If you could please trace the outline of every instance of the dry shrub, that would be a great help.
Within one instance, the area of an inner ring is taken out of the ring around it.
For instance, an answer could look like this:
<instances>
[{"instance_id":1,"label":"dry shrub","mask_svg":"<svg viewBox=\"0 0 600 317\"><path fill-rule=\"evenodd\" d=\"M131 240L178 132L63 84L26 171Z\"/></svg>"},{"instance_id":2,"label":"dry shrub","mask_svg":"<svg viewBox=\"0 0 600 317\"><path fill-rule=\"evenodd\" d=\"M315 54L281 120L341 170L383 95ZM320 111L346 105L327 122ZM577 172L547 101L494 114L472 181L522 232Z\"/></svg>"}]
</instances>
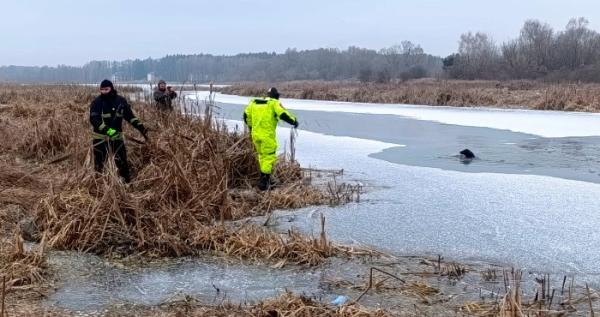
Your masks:
<instances>
[{"instance_id":1,"label":"dry shrub","mask_svg":"<svg viewBox=\"0 0 600 317\"><path fill-rule=\"evenodd\" d=\"M286 184L297 182L302 180L304 175L303 176L302 170L298 162L288 159L285 155L279 156L279 162L275 167L274 174L274 178L279 182Z\"/></svg>"},{"instance_id":2,"label":"dry shrub","mask_svg":"<svg viewBox=\"0 0 600 317\"><path fill-rule=\"evenodd\" d=\"M316 239L304 237L294 231L283 236L253 225L227 225L225 221L265 214L277 208L295 208L328 202L326 193L306 183L300 166L286 155L282 156L274 172L278 183L276 190L264 193L255 190L259 174L252 143L246 132L228 130L226 126L213 118L210 105L195 111L193 115L158 113L142 101L134 103L134 110L150 130L150 142L137 144L138 133L125 124L129 160L134 178L132 184L125 184L118 178L113 161L108 160L104 175L93 173L91 143L87 113L95 91L91 88L72 86L8 86L4 92L7 110L0 111L0 117L25 132L15 135L14 146L5 149L11 156L23 158L27 164L37 166L29 173L4 168L0 177L4 192L13 194L26 189L32 192L31 197L20 196L19 200L27 201L27 210L35 206L35 227L46 237L48 246L58 249L87 251L99 254L169 256L193 255L206 250L244 258L280 261L281 265L290 263L314 265L327 257L345 250L330 245L323 236Z\"/></svg>"},{"instance_id":3,"label":"dry shrub","mask_svg":"<svg viewBox=\"0 0 600 317\"><path fill-rule=\"evenodd\" d=\"M0 237L5 237L10 235L17 228L19 223L25 216L23 209L19 206L15 204L10 204L0 203Z\"/></svg>"},{"instance_id":4,"label":"dry shrub","mask_svg":"<svg viewBox=\"0 0 600 317\"><path fill-rule=\"evenodd\" d=\"M13 189L17 183L21 189L26 188L42 190L48 186L45 183L35 176L31 168L26 166L19 166L15 163L0 160L0 197L3 197L4 192L9 189Z\"/></svg>"},{"instance_id":5,"label":"dry shrub","mask_svg":"<svg viewBox=\"0 0 600 317\"><path fill-rule=\"evenodd\" d=\"M270 192L261 203L259 206L264 206L263 210L270 211L274 209L287 208L301 208L310 205L314 205L323 204L329 200L328 196L321 190L311 186L306 185L299 182L297 182L290 185L274 191Z\"/></svg>"},{"instance_id":6,"label":"dry shrub","mask_svg":"<svg viewBox=\"0 0 600 317\"><path fill-rule=\"evenodd\" d=\"M7 105L15 105L27 110L25 111L33 113L37 111L44 111L46 107L55 108L67 105L80 104L90 104L96 93L96 87L92 87L75 85L22 85L0 84L0 104Z\"/></svg>"},{"instance_id":7,"label":"dry shrub","mask_svg":"<svg viewBox=\"0 0 600 317\"><path fill-rule=\"evenodd\" d=\"M545 294L538 289L534 298L528 299L525 298L522 283L523 274L522 271L513 269L509 272L504 270L503 275L506 291L506 293L494 302L467 302L459 310L472 316L493 317L514 317L537 316L566 316L575 315L579 316L588 315L584 308L587 304L591 305L592 300L598 297L593 298L589 291L585 294L579 294L578 298L571 298L572 285L568 291L568 298L564 297L557 291L555 296L554 288L551 294ZM573 305L579 306L576 309ZM548 284L548 290L551 290Z\"/></svg>"},{"instance_id":8,"label":"dry shrub","mask_svg":"<svg viewBox=\"0 0 600 317\"><path fill-rule=\"evenodd\" d=\"M69 182L72 187L63 189L60 193L48 195L39 206L37 225L49 236L48 245L60 249L72 249L100 254L116 253L121 254L144 253L149 256L175 256L192 255L208 250L231 256L256 260L285 260L282 264L287 263L315 265L331 255L342 253L342 249L333 246L323 237L316 239L308 238L291 231L284 237L265 228L254 225L231 226L223 224L216 224L213 220L227 217L219 212L228 208L238 208L235 202L229 202L230 196L222 197L217 191L206 192L202 199L188 196L184 202L179 195L158 197L160 191L169 187L150 187L138 192L131 192L129 187L118 179L113 168L111 173L98 178L90 174L82 178L75 177L80 183ZM262 200L274 201L273 206L286 204L269 197L280 197L285 195L272 193L261 196ZM247 211L239 211L240 215L245 215ZM258 201L257 205L269 205ZM228 219L234 214L227 214ZM249 207L243 204L241 208Z\"/></svg>"},{"instance_id":9,"label":"dry shrub","mask_svg":"<svg viewBox=\"0 0 600 317\"><path fill-rule=\"evenodd\" d=\"M353 185L345 183L338 183L335 174L333 180L327 184L327 195L326 195L329 205L334 206L349 203L356 201L356 202L360 201L360 196L362 192L362 186L358 184Z\"/></svg>"},{"instance_id":10,"label":"dry shrub","mask_svg":"<svg viewBox=\"0 0 600 317\"><path fill-rule=\"evenodd\" d=\"M10 138L10 142L3 141L0 145L3 150L15 153L22 157L43 160L71 151L81 150L82 141L88 133L87 112L95 91L91 87L75 86L28 86L0 85L1 90L0 99L4 98L0 119L7 123L2 129Z\"/></svg>"},{"instance_id":11,"label":"dry shrub","mask_svg":"<svg viewBox=\"0 0 600 317\"><path fill-rule=\"evenodd\" d=\"M249 258L269 258L286 259L294 263L314 264L317 258L329 256L329 251L316 250L312 241L292 232L286 238L252 227L232 229L215 223L263 214L278 208L294 208L327 202L324 193L303 182L303 173L299 165L282 156L274 174L279 183L277 189L266 193L258 192L254 187L259 175L252 143L246 133L228 130L226 126L213 119L210 105L198 115L164 114L145 107L142 103L135 103L136 111L150 130L150 142L144 144L128 141L129 161L135 178L132 184L123 184L117 175L113 162L108 160L105 174L97 175L92 171L90 141L87 131L87 104L78 104L70 99L49 114L44 123L35 122L40 118L21 118L18 124L34 127L17 142L16 154L22 157L33 159L61 172L63 176L53 183L52 190L42 198L36 209L36 226L47 234L49 246L60 249L87 251L99 254L122 254L143 253L153 256L178 256L195 254L206 249ZM266 241L261 247L231 250L232 245L243 244L241 233ZM81 93L70 94L68 86L64 95L74 95L78 102L88 102ZM212 232L215 236L209 241L201 239L203 232ZM136 132L126 126L125 133L136 138ZM259 250L267 245L272 246L267 253ZM304 242L306 250L299 247Z\"/></svg>"},{"instance_id":12,"label":"dry shrub","mask_svg":"<svg viewBox=\"0 0 600 317\"><path fill-rule=\"evenodd\" d=\"M299 81L279 83L246 83L230 86L223 89L223 93L248 96L263 96L267 87L277 86L283 97L289 98L344 101L374 103L391 103L439 106L473 107L472 106L510 108L596 112L600 111L600 84L570 84L566 83L554 84L535 81L518 80L514 81L480 81L419 79L402 82L381 84L371 83L361 83L349 81Z\"/></svg>"},{"instance_id":13,"label":"dry shrub","mask_svg":"<svg viewBox=\"0 0 600 317\"><path fill-rule=\"evenodd\" d=\"M161 307L135 312L125 316L137 316L141 315L155 317L185 316L194 317L228 317L232 316L249 317L282 317L286 316L305 317L386 317L394 315L381 309L368 309L356 304L346 305L339 307L324 304L314 299L304 296L287 292L276 298L252 306L246 305L242 306L229 304L223 304L217 307L211 307L195 306L193 303L185 302L172 303Z\"/></svg>"},{"instance_id":14,"label":"dry shrub","mask_svg":"<svg viewBox=\"0 0 600 317\"><path fill-rule=\"evenodd\" d=\"M306 237L292 230L286 235L281 235L261 226L245 224L239 227L213 226L206 226L197 230L192 242L192 247L199 249L213 250L225 255L246 259L266 261L273 260L278 260L277 266L282 266L286 264L307 265L316 265L320 263L326 258L347 251L339 247L333 246L326 238L323 233L319 239Z\"/></svg>"},{"instance_id":15,"label":"dry shrub","mask_svg":"<svg viewBox=\"0 0 600 317\"><path fill-rule=\"evenodd\" d=\"M288 292L273 300L265 302L256 306L253 310L255 316L287 316L310 317L332 316L347 317L383 317L392 315L380 309L373 311L368 310L358 305L348 305L337 308L330 306L324 305L312 299L302 296L295 295Z\"/></svg>"},{"instance_id":16,"label":"dry shrub","mask_svg":"<svg viewBox=\"0 0 600 317\"><path fill-rule=\"evenodd\" d=\"M23 104L14 104L16 105L9 106L5 106L5 109L10 109L10 112L12 116L19 118L29 118L36 117L41 111L42 110L38 109L22 105Z\"/></svg>"},{"instance_id":17,"label":"dry shrub","mask_svg":"<svg viewBox=\"0 0 600 317\"><path fill-rule=\"evenodd\" d=\"M29 216L32 209L39 199L47 189L47 184L31 173L32 168L25 166L19 166L15 163L0 160L0 238L12 233L18 226L21 221Z\"/></svg>"},{"instance_id":18,"label":"dry shrub","mask_svg":"<svg viewBox=\"0 0 600 317\"><path fill-rule=\"evenodd\" d=\"M37 250L29 251L25 251L20 232L16 231L14 235L14 239L6 241L0 239L0 278L5 276L7 288L27 286L40 283L47 280L47 274L45 270L47 265L45 256L43 254L44 242L41 243Z\"/></svg>"},{"instance_id":19,"label":"dry shrub","mask_svg":"<svg viewBox=\"0 0 600 317\"><path fill-rule=\"evenodd\" d=\"M70 151L76 151L82 148L80 143L78 142L81 135L87 134L85 122L80 114L69 111L63 111L49 110L38 120L30 121L31 125L25 126L24 136L17 149L24 157L29 158L35 157L40 160L47 160Z\"/></svg>"}]
</instances>

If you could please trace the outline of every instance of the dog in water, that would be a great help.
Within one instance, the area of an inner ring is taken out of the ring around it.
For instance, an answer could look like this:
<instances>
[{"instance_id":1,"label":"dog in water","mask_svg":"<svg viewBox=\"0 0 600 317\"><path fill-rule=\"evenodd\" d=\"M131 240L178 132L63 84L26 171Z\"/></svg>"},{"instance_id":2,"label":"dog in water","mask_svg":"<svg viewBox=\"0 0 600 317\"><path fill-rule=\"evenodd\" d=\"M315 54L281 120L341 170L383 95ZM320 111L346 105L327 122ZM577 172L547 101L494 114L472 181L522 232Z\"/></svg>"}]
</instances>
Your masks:
<instances>
[{"instance_id":1,"label":"dog in water","mask_svg":"<svg viewBox=\"0 0 600 317\"><path fill-rule=\"evenodd\" d=\"M460 152L459 158L462 164L470 164L476 157L474 153L470 150L469 149L465 149L461 151Z\"/></svg>"}]
</instances>

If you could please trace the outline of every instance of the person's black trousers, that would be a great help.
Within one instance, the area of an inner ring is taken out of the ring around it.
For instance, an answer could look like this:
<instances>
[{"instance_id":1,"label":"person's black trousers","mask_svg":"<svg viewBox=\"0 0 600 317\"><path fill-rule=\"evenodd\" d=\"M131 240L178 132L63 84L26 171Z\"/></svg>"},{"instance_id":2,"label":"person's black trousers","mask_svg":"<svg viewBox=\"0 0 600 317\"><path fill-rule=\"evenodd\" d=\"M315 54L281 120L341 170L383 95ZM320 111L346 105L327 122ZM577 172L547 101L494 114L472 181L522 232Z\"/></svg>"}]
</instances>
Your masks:
<instances>
[{"instance_id":1,"label":"person's black trousers","mask_svg":"<svg viewBox=\"0 0 600 317\"><path fill-rule=\"evenodd\" d=\"M125 144L122 140L116 140L106 141L102 142L102 140L94 140L94 154L95 170L100 173L102 172L105 163L110 153L114 156L116 166L118 169L119 175L123 178L126 183L130 182L130 172L127 160L127 156Z\"/></svg>"}]
</instances>

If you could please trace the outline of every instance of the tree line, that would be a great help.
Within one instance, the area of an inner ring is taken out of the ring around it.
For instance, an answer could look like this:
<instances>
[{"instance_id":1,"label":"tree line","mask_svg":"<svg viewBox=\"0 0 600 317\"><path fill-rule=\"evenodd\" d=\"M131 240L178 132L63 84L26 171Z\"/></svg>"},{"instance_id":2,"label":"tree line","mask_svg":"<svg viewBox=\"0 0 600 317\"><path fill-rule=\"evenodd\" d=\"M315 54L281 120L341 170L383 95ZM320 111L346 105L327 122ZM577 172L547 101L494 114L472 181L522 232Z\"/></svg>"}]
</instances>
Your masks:
<instances>
[{"instance_id":1,"label":"tree line","mask_svg":"<svg viewBox=\"0 0 600 317\"><path fill-rule=\"evenodd\" d=\"M564 30L556 31L548 24L537 20L529 20L525 22L518 37L498 45L493 40L489 35L481 32L464 34L460 37L458 52L447 57L443 61L444 71L447 77L459 79L537 79L553 81L575 81L600 82L600 34L589 28L589 21L584 18L573 18L567 24Z\"/></svg>"},{"instance_id":2,"label":"tree line","mask_svg":"<svg viewBox=\"0 0 600 317\"><path fill-rule=\"evenodd\" d=\"M427 77L443 77L453 79L492 79L496 80L519 79L537 79L553 81L575 81L600 82L600 34L589 27L589 22L584 18L572 18L563 30L555 31L550 25L537 20L529 20L525 22L518 37L498 45L489 34L469 32L461 35L457 52L444 58L425 53L419 45L406 40L397 45L379 50L366 49L353 46L343 50L325 48L309 50L288 49L283 53L250 53L231 56L203 54L185 55L171 55L156 59L151 58L120 61L92 61L81 67L61 65L53 67L0 66L0 81L35 82L72 82L95 83L105 78L112 78L117 81L146 81L148 74L170 81L189 82L289 81L294 80L358 80L362 82L386 82Z\"/></svg>"},{"instance_id":3,"label":"tree line","mask_svg":"<svg viewBox=\"0 0 600 317\"><path fill-rule=\"evenodd\" d=\"M326 80L343 80L356 79L364 81L387 82L394 79L407 79L433 76L441 71L442 59L425 53L420 46L409 41L405 41L398 45L380 50L351 47L344 50L334 49L325 49L303 50L289 49L282 53L258 53L240 54L233 56L219 56L207 54L181 55L171 55L157 59L150 58L121 61L93 61L80 67L62 65L55 67L36 67L6 66L0 67L0 80L26 82L77 82L94 83L106 78L113 78L119 81L145 81L148 74L153 74L155 78L181 82L200 82L213 81L222 82L257 81Z\"/></svg>"}]
</instances>

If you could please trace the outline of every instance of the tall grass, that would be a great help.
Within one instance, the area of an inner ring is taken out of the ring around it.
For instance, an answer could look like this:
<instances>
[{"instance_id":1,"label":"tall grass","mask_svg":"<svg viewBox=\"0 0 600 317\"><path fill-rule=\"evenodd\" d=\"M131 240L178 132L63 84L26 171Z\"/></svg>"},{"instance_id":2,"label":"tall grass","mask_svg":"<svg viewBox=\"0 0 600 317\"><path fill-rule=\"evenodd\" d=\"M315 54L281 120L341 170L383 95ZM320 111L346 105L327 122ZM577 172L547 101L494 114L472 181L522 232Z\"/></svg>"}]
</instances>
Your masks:
<instances>
[{"instance_id":1,"label":"tall grass","mask_svg":"<svg viewBox=\"0 0 600 317\"><path fill-rule=\"evenodd\" d=\"M0 116L20 131L11 142L1 145L6 151L38 167L33 171L50 189L30 198L29 206L35 206L35 223L41 232L37 236L47 235L47 246L57 249L76 250L101 254L145 254L151 256L180 256L197 254L209 250L238 257L313 265L329 256L342 253L342 248L291 232L282 236L255 225L235 225L226 221L264 214L279 208L294 208L330 202L328 193L306 183L300 166L286 156L281 157L274 174L280 185L279 189L264 193L257 191L258 168L252 144L245 131L232 131L212 116L212 102L201 104L183 114L158 112L142 100L134 103L134 109L150 130L150 142L127 142L129 159L134 176L132 184L123 184L111 159L107 162L106 173L99 175L93 171L90 130L87 120L89 105L95 93L93 89L75 86L11 87L3 90L5 105ZM129 140L139 138L133 129L126 127L125 132ZM32 175L22 175L21 180L30 179Z\"/></svg>"},{"instance_id":2,"label":"tall grass","mask_svg":"<svg viewBox=\"0 0 600 317\"><path fill-rule=\"evenodd\" d=\"M323 100L374 103L389 103L463 107L489 107L571 111L594 112L600 111L600 84L569 84L565 83L555 84L532 81L485 81L435 80L427 79L385 84L346 82L305 81L277 83L244 83L224 88L223 93L248 96L263 96L267 86L277 86L283 97L289 98Z\"/></svg>"}]
</instances>

